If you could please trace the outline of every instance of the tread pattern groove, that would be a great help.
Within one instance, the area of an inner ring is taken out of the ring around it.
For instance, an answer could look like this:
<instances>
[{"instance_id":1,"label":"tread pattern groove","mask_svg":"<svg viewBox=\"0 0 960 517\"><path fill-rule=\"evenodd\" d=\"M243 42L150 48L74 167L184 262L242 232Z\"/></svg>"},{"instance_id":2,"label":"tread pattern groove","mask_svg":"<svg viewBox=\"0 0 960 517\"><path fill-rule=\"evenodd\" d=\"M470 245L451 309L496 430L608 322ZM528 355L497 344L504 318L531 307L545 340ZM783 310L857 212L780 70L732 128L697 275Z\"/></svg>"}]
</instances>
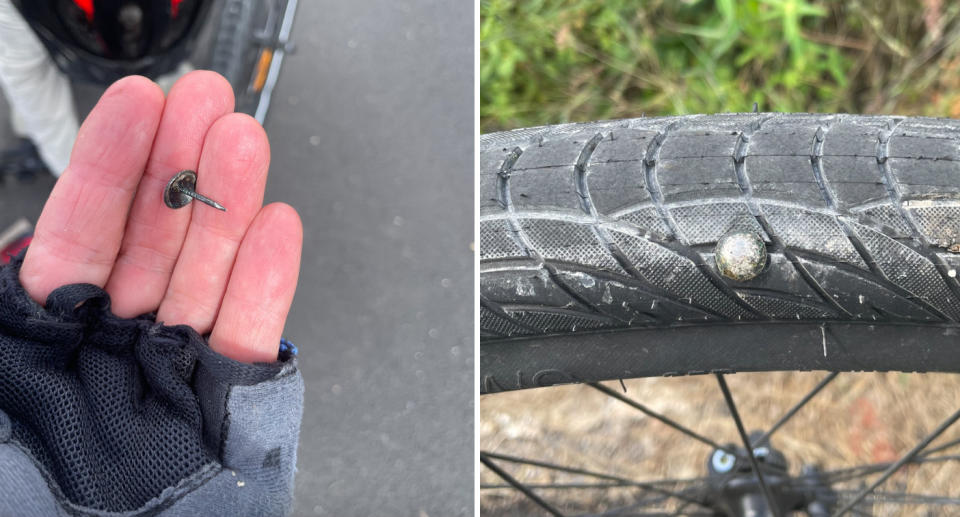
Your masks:
<instances>
[{"instance_id":1,"label":"tread pattern groove","mask_svg":"<svg viewBox=\"0 0 960 517\"><path fill-rule=\"evenodd\" d=\"M718 318L724 318L724 314L702 306L696 301L684 303L675 299L671 294L654 286L649 282L640 278L640 276L635 270L629 271L634 278L626 279L619 279L622 283L626 284L632 289L637 289L639 293L655 301L654 307L659 307L675 305L683 305L690 306L702 315L707 315ZM562 276L557 265L546 261L543 265L548 271L553 270L560 276ZM663 315L648 313L648 316L658 320L664 320ZM633 269L628 260L624 260L631 269Z\"/></svg>"},{"instance_id":2,"label":"tread pattern groove","mask_svg":"<svg viewBox=\"0 0 960 517\"><path fill-rule=\"evenodd\" d=\"M838 222L843 228L846 234L851 243L868 265L872 273L882 280L885 287L921 306L927 311L941 320L950 320L951 318L940 310L923 299L916 296L905 290L891 281L889 277L881 270L873 256L866 247L861 240L845 221L838 217Z\"/></svg>"},{"instance_id":3,"label":"tread pattern groove","mask_svg":"<svg viewBox=\"0 0 960 517\"><path fill-rule=\"evenodd\" d=\"M753 133L760 130L764 122L770 119L774 116L759 116L749 130L740 132L733 157L738 184L745 202L760 227L772 241L774 250L782 253L791 263L806 283L836 311L846 317L853 317L849 311L833 299L806 268L800 263L795 254L790 251L773 230L762 213L753 197L753 188L745 167L745 161L747 156L750 138Z\"/></svg>"},{"instance_id":4,"label":"tread pattern groove","mask_svg":"<svg viewBox=\"0 0 960 517\"><path fill-rule=\"evenodd\" d=\"M681 119L669 125L656 135L645 153L643 162L646 187L659 215L671 233L671 238L661 244L676 254L681 256L694 263L698 269L714 287L743 309L750 315L763 319L767 317L732 291L713 269L706 265L699 254L678 243L680 232L678 226L672 215L665 205L662 191L659 182L660 152L670 133L678 129L683 122ZM737 319L743 317L737 314Z\"/></svg>"},{"instance_id":5,"label":"tread pattern groove","mask_svg":"<svg viewBox=\"0 0 960 517\"><path fill-rule=\"evenodd\" d=\"M837 207L834 196L831 192L823 173L823 148L826 137L830 129L829 124L825 130L823 126L818 127L813 139L812 146L811 163L814 176L823 198L828 207L833 211L836 211Z\"/></svg>"},{"instance_id":6,"label":"tread pattern groove","mask_svg":"<svg viewBox=\"0 0 960 517\"><path fill-rule=\"evenodd\" d=\"M481 296L480 301L481 308L489 311L500 318L518 327L525 329L527 333L534 334L541 332L541 329L529 326L517 320L505 312L501 306ZM503 335L503 333L498 331L492 330L488 327L483 331L498 333L497 334Z\"/></svg>"},{"instance_id":7,"label":"tread pattern groove","mask_svg":"<svg viewBox=\"0 0 960 517\"><path fill-rule=\"evenodd\" d=\"M515 217L512 217L514 209L510 193L510 180L514 166L524 151L519 147L514 147L503 160L497 172L497 190L498 200L503 209L509 214L508 223L511 233L508 237L518 243L529 254L530 248L524 240L520 232L520 227Z\"/></svg>"},{"instance_id":8,"label":"tread pattern groove","mask_svg":"<svg viewBox=\"0 0 960 517\"><path fill-rule=\"evenodd\" d=\"M512 295L509 286L493 299L486 294L480 303L490 327L484 327L482 342L556 333L690 325L692 320L720 321L757 320L778 324L790 320L943 323L960 319L960 286L955 273L958 264L942 249L940 221L927 218L919 225L914 206L941 206L943 197L919 195L943 180L929 178L940 162L956 162L947 144L926 141L960 142L960 121L846 115L730 114L640 119L534 128L481 137L481 186L492 200L481 208L481 256L485 271L502 271L524 260L521 270L539 272L544 299ZM768 252L782 257L747 284L723 278L709 260L721 227L742 216L768 240ZM727 173L717 160L733 160ZM481 293L494 287L485 284L481 272Z\"/></svg>"},{"instance_id":9,"label":"tread pattern groove","mask_svg":"<svg viewBox=\"0 0 960 517\"><path fill-rule=\"evenodd\" d=\"M934 244L921 232L913 214L904 206L902 193L898 183L895 178L889 161L890 140L905 119L897 119L894 124L889 126L889 131L881 132L878 137L876 159L886 188L891 201L900 214L916 240L920 252L934 267L938 273L940 279L947 289L951 291L956 300L960 300L960 287L948 277L946 266L929 251ZM947 316L948 320L957 321L956 317Z\"/></svg>"},{"instance_id":10,"label":"tread pattern groove","mask_svg":"<svg viewBox=\"0 0 960 517\"><path fill-rule=\"evenodd\" d=\"M894 291L899 295L909 299L918 304L941 320L950 319L943 312L921 299L915 297L892 282L877 264L875 259L844 218L834 215L834 219L843 231L846 237L873 274L886 281L884 286ZM822 196L827 206L836 214L838 210L836 201L827 184L823 171L823 148L830 126L825 129L821 126L816 131L813 143L813 153L811 157L811 162L813 166L813 172Z\"/></svg>"},{"instance_id":11,"label":"tread pattern groove","mask_svg":"<svg viewBox=\"0 0 960 517\"><path fill-rule=\"evenodd\" d=\"M627 273L650 284L655 283L639 272L608 231L599 224L600 215L590 195L588 179L588 166L590 158L603 138L603 133L597 133L586 144L579 154L574 168L578 193L583 211L594 218L596 222L590 226L597 238ZM699 254L679 244L673 239L659 244L694 264L703 276L717 289L752 316L763 318L764 315L751 306L746 301L735 295L731 289L722 282L710 268L705 266ZM678 126L673 125L655 137L644 154L645 180L652 199L659 205L658 212L676 237L677 229L668 211L663 207L662 196L657 185L656 160L646 160L652 148L656 154L667 137L668 132ZM692 297L688 297L687 303L716 314L716 311L705 305L692 303Z\"/></svg>"},{"instance_id":12,"label":"tread pattern groove","mask_svg":"<svg viewBox=\"0 0 960 517\"><path fill-rule=\"evenodd\" d=\"M580 197L580 205L582 210L589 215L596 217L598 214L597 210L590 195L587 177L588 172L587 168L590 158L598 145L603 139L603 133L597 133L588 141L578 155L577 161L574 167L575 180L577 188L577 192Z\"/></svg>"},{"instance_id":13,"label":"tread pattern groove","mask_svg":"<svg viewBox=\"0 0 960 517\"><path fill-rule=\"evenodd\" d=\"M676 223L664 205L663 195L660 188L658 167L660 151L670 132L678 127L683 122L678 120L657 133L644 154L643 165L643 170L645 177L645 184L657 212L671 233L671 238L676 239L679 233Z\"/></svg>"},{"instance_id":14,"label":"tread pattern groove","mask_svg":"<svg viewBox=\"0 0 960 517\"><path fill-rule=\"evenodd\" d=\"M598 132L587 141L579 153L573 169L580 209L596 220L599 216L590 194L587 176L588 172L587 167L591 157L598 145L604 138L602 133ZM570 296L587 307L594 312L611 316L607 313L578 293L563 280L558 270L544 261L543 265L553 280ZM592 233L603 246L613 257L622 268L626 267L621 254L604 230L596 223L590 225ZM617 320L630 322L613 315Z\"/></svg>"}]
</instances>

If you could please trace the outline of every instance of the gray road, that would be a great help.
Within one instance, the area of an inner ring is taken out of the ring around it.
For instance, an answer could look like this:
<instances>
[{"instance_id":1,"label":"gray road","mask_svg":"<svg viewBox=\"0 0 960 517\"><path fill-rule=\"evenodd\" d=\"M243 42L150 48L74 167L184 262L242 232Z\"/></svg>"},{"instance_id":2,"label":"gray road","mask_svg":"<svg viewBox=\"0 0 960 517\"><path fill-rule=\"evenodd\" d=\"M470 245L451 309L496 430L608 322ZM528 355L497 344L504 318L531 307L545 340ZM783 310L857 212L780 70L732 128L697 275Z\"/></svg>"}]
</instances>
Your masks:
<instances>
[{"instance_id":1,"label":"gray road","mask_svg":"<svg viewBox=\"0 0 960 517\"><path fill-rule=\"evenodd\" d=\"M299 210L305 225L304 255L298 291L285 334L299 346L306 385L306 406L301 437L295 515L453 516L471 514L473 496L473 255L470 247L473 237L473 7L470 2L369 0L362 2L302 1L293 35L299 50L286 61L266 125L274 156L265 201L287 201ZM0 227L23 215L35 220L53 180L43 178L27 186L8 181L0 193ZM80 110L88 110L96 96L78 88ZM9 128L1 127L0 143L10 142Z\"/></svg>"}]
</instances>

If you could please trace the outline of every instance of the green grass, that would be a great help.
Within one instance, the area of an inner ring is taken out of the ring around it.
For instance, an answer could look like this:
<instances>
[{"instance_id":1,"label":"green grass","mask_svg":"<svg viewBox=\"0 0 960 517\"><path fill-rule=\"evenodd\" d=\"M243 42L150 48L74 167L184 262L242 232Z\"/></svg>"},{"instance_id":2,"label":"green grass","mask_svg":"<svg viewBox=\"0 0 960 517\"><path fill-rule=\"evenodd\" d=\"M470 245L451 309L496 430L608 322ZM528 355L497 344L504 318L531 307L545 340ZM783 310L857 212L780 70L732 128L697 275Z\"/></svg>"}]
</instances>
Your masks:
<instances>
[{"instance_id":1,"label":"green grass","mask_svg":"<svg viewBox=\"0 0 960 517\"><path fill-rule=\"evenodd\" d=\"M655 115L750 111L755 101L761 110L917 114L960 117L960 4L943 0L889 1L856 0L843 2L795 0L481 0L480 101L481 127L484 132L542 124Z\"/></svg>"}]
</instances>

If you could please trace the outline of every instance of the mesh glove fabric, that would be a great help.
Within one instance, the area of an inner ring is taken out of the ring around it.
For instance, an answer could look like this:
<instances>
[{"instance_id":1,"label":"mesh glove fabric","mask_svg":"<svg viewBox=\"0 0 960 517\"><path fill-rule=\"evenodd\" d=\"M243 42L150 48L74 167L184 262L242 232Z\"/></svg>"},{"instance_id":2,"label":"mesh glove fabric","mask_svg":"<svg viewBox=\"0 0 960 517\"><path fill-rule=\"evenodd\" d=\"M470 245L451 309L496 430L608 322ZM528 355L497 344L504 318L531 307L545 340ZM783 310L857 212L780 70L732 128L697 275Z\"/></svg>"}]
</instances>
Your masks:
<instances>
[{"instance_id":1,"label":"mesh glove fabric","mask_svg":"<svg viewBox=\"0 0 960 517\"><path fill-rule=\"evenodd\" d=\"M0 270L0 463L6 446L28 457L47 485L36 489L49 492L59 509L68 515L173 515L180 512L210 515L275 515L289 512L296 448L302 407L302 382L289 349L282 350L277 363L249 365L216 354L191 327L157 324L151 314L124 320L110 313L110 298L101 288L88 284L65 285L51 293L44 308L32 301L17 281L22 254ZM6 492L3 480L15 477L0 473L0 494Z\"/></svg>"}]
</instances>

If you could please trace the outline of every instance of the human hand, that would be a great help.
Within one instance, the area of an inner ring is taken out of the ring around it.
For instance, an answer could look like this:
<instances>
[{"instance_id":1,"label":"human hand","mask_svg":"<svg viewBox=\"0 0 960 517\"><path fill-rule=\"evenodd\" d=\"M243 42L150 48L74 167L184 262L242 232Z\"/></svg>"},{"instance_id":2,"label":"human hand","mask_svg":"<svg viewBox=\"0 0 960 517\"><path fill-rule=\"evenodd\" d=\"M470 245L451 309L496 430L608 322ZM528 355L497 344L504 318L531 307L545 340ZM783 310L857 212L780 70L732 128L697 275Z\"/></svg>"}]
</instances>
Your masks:
<instances>
[{"instance_id":1,"label":"human hand","mask_svg":"<svg viewBox=\"0 0 960 517\"><path fill-rule=\"evenodd\" d=\"M65 284L88 283L103 287L111 297L113 313L125 319L156 310L158 320L168 325L187 324L208 337L211 348L224 355L244 362L273 361L297 283L302 242L301 222L294 208L279 202L262 207L269 160L269 143L261 126L248 115L235 114L233 92L226 80L213 72L197 71L186 75L175 84L166 99L158 86L144 77L126 77L109 87L82 125L67 168L55 186L36 225L34 237L21 266L20 281L31 298L42 304L53 290ZM184 168L198 171L197 191L225 205L225 213L198 202L177 210L168 208L161 197L169 179Z\"/></svg>"}]
</instances>

